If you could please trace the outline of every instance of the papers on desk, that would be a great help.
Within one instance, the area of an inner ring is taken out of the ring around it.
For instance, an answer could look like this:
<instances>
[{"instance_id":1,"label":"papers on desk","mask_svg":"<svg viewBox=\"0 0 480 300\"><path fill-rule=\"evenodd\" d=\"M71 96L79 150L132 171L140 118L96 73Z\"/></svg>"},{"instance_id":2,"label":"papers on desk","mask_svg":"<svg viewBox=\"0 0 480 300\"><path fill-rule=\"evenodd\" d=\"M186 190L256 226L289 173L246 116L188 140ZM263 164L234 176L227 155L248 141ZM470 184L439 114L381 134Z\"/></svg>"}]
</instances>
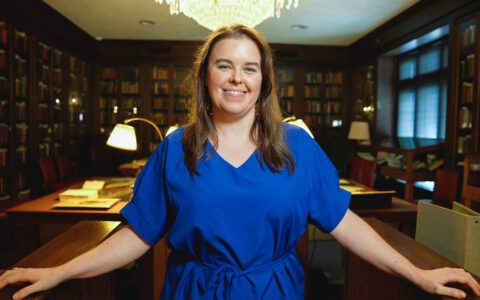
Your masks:
<instances>
[{"instance_id":1,"label":"papers on desk","mask_svg":"<svg viewBox=\"0 0 480 300\"><path fill-rule=\"evenodd\" d=\"M82 188L84 190L100 190L104 187L105 181L99 180L86 180L83 185Z\"/></svg>"},{"instance_id":2,"label":"papers on desk","mask_svg":"<svg viewBox=\"0 0 480 300\"><path fill-rule=\"evenodd\" d=\"M74 209L78 208L82 209L108 209L121 200L119 199L121 198L98 198L95 200L86 200L64 201L60 201L54 205L55 208L64 209Z\"/></svg>"},{"instance_id":3,"label":"papers on desk","mask_svg":"<svg viewBox=\"0 0 480 300\"><path fill-rule=\"evenodd\" d=\"M358 186L342 185L341 188L353 194L360 191L365 191L365 188Z\"/></svg>"},{"instance_id":4,"label":"papers on desk","mask_svg":"<svg viewBox=\"0 0 480 300\"><path fill-rule=\"evenodd\" d=\"M96 200L98 197L98 192L97 190L89 189L69 189L59 194L59 200L62 201L72 201L83 200L81 201Z\"/></svg>"}]
</instances>

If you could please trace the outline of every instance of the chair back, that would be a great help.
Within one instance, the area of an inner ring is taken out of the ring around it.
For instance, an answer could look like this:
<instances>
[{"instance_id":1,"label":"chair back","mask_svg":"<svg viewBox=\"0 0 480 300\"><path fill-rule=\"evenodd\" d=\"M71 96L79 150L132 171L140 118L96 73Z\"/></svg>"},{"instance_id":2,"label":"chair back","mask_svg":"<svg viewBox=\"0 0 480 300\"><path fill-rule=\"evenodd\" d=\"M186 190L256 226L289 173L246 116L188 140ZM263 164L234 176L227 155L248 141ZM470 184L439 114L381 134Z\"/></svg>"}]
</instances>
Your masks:
<instances>
[{"instance_id":1,"label":"chair back","mask_svg":"<svg viewBox=\"0 0 480 300\"><path fill-rule=\"evenodd\" d=\"M360 183L370 187L374 187L374 183L377 166L377 162L368 160L355 156L352 160L350 172L350 178Z\"/></svg>"},{"instance_id":2,"label":"chair back","mask_svg":"<svg viewBox=\"0 0 480 300\"><path fill-rule=\"evenodd\" d=\"M53 159L50 157L42 157L38 159L38 160L42 174L44 179L44 183L47 184L57 181L57 174L55 168Z\"/></svg>"},{"instance_id":3,"label":"chair back","mask_svg":"<svg viewBox=\"0 0 480 300\"><path fill-rule=\"evenodd\" d=\"M433 193L432 200L435 203L442 204L447 207L451 207L453 202L457 199L458 184L459 178L459 173L455 171L451 171L442 169L437 169L435 173L435 185Z\"/></svg>"},{"instance_id":4,"label":"chair back","mask_svg":"<svg viewBox=\"0 0 480 300\"><path fill-rule=\"evenodd\" d=\"M462 189L462 201L466 206L471 208L477 211L480 211L480 155L466 155L464 162L464 169Z\"/></svg>"},{"instance_id":5,"label":"chair back","mask_svg":"<svg viewBox=\"0 0 480 300\"><path fill-rule=\"evenodd\" d=\"M56 157L57 164L59 175L59 179L61 180L69 178L71 178L73 174L72 173L72 168L70 159L68 155L66 154L58 154Z\"/></svg>"}]
</instances>

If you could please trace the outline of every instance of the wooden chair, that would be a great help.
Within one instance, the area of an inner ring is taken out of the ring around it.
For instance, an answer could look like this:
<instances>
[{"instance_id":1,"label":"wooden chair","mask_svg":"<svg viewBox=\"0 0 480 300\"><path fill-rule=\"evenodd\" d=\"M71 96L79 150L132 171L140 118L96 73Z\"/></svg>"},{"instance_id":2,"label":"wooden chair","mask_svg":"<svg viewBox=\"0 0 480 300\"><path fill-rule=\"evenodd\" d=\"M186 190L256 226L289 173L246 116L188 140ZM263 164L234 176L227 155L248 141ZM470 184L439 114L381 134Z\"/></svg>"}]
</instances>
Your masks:
<instances>
[{"instance_id":1,"label":"wooden chair","mask_svg":"<svg viewBox=\"0 0 480 300\"><path fill-rule=\"evenodd\" d=\"M54 162L52 158L50 157L42 157L38 159L38 160L43 177L44 181L44 184L47 186L57 181L58 177L55 168Z\"/></svg>"},{"instance_id":2,"label":"wooden chair","mask_svg":"<svg viewBox=\"0 0 480 300\"><path fill-rule=\"evenodd\" d=\"M68 155L66 154L58 154L57 156L56 154L56 159L58 170L59 179L62 180L66 179L71 178L73 174L72 171L72 167L70 159Z\"/></svg>"},{"instance_id":3,"label":"wooden chair","mask_svg":"<svg viewBox=\"0 0 480 300\"><path fill-rule=\"evenodd\" d=\"M452 204L457 198L458 185L459 179L459 173L455 171L451 171L442 169L437 169L435 173L435 184L433 192L432 199L415 199L415 202L422 201L426 201L447 208L452 208Z\"/></svg>"},{"instance_id":4,"label":"wooden chair","mask_svg":"<svg viewBox=\"0 0 480 300\"><path fill-rule=\"evenodd\" d=\"M360 183L370 187L374 187L374 183L377 166L377 162L368 160L356 156L352 158L350 173L350 178Z\"/></svg>"},{"instance_id":5,"label":"wooden chair","mask_svg":"<svg viewBox=\"0 0 480 300\"><path fill-rule=\"evenodd\" d=\"M480 155L466 155L464 162L464 168L462 190L462 201L466 206L471 208L477 211L480 211Z\"/></svg>"}]
</instances>

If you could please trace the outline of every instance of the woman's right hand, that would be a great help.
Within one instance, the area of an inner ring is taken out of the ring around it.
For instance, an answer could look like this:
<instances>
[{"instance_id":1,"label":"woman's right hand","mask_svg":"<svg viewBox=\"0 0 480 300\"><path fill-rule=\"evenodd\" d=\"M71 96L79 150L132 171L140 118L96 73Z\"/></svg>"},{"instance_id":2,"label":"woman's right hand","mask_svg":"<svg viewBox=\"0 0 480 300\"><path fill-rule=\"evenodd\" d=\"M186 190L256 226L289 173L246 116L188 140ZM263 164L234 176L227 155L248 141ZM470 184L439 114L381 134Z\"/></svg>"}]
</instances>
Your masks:
<instances>
[{"instance_id":1,"label":"woman's right hand","mask_svg":"<svg viewBox=\"0 0 480 300\"><path fill-rule=\"evenodd\" d=\"M8 285L29 282L32 283L18 291L13 295L13 299L22 299L33 293L50 289L62 282L59 266L54 268L15 268L11 270L8 270L0 276L0 289L1 289Z\"/></svg>"}]
</instances>

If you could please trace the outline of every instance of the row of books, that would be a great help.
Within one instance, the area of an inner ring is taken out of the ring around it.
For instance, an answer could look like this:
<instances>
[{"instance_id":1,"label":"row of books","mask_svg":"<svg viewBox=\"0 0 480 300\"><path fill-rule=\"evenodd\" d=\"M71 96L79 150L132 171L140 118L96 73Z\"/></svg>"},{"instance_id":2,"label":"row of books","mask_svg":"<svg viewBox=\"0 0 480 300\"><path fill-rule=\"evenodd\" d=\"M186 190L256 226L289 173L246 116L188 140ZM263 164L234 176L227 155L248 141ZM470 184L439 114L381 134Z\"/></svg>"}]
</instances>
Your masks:
<instances>
[{"instance_id":1,"label":"row of books","mask_svg":"<svg viewBox=\"0 0 480 300\"><path fill-rule=\"evenodd\" d=\"M163 113L157 112L159 113L154 113L152 114L152 118L153 122L159 125L167 125L168 123L168 115L167 113Z\"/></svg>"},{"instance_id":2,"label":"row of books","mask_svg":"<svg viewBox=\"0 0 480 300\"><path fill-rule=\"evenodd\" d=\"M178 95L182 96L183 95L187 95L188 88L187 88L186 84L182 83L182 84L175 85L174 88L173 93L174 91L174 95Z\"/></svg>"},{"instance_id":3,"label":"row of books","mask_svg":"<svg viewBox=\"0 0 480 300\"><path fill-rule=\"evenodd\" d=\"M139 82L123 81L121 85L121 93L124 94L138 94L139 92Z\"/></svg>"},{"instance_id":4,"label":"row of books","mask_svg":"<svg viewBox=\"0 0 480 300\"><path fill-rule=\"evenodd\" d=\"M17 54L15 54L15 74L17 75L26 74L28 70L27 62L26 59Z\"/></svg>"},{"instance_id":5,"label":"row of books","mask_svg":"<svg viewBox=\"0 0 480 300\"><path fill-rule=\"evenodd\" d=\"M115 80L113 81L100 81L100 90L102 94L116 94L117 92L117 81Z\"/></svg>"},{"instance_id":6,"label":"row of books","mask_svg":"<svg viewBox=\"0 0 480 300\"><path fill-rule=\"evenodd\" d=\"M118 121L119 120L118 113L107 111L104 110L99 112L99 123L102 125L107 125L116 124Z\"/></svg>"},{"instance_id":7,"label":"row of books","mask_svg":"<svg viewBox=\"0 0 480 300\"><path fill-rule=\"evenodd\" d=\"M342 88L339 86L327 86L325 89L325 97L330 99L334 98L336 99L341 97L341 92Z\"/></svg>"},{"instance_id":8,"label":"row of books","mask_svg":"<svg viewBox=\"0 0 480 300\"><path fill-rule=\"evenodd\" d=\"M279 83L284 82L284 83L288 82L289 83L294 81L294 74L293 70L279 70L277 73L277 79Z\"/></svg>"},{"instance_id":9,"label":"row of books","mask_svg":"<svg viewBox=\"0 0 480 300\"><path fill-rule=\"evenodd\" d=\"M463 136L459 136L457 140L457 153L460 154L471 154L472 152L472 148L473 144L472 143L472 139L471 135L467 135Z\"/></svg>"},{"instance_id":10,"label":"row of books","mask_svg":"<svg viewBox=\"0 0 480 300\"><path fill-rule=\"evenodd\" d=\"M60 50L56 49L54 51L54 66L56 67L60 67L62 66L62 62L63 54Z\"/></svg>"},{"instance_id":11,"label":"row of books","mask_svg":"<svg viewBox=\"0 0 480 300\"><path fill-rule=\"evenodd\" d=\"M49 67L46 65L40 62L38 62L37 72L38 76L37 78L38 80L48 84L50 81L51 76L50 75Z\"/></svg>"},{"instance_id":12,"label":"row of books","mask_svg":"<svg viewBox=\"0 0 480 300\"><path fill-rule=\"evenodd\" d=\"M174 80L178 82L183 82L187 77L190 71L190 68L186 67L178 67L174 69Z\"/></svg>"},{"instance_id":13,"label":"row of books","mask_svg":"<svg viewBox=\"0 0 480 300\"><path fill-rule=\"evenodd\" d=\"M152 78L155 80L168 80L169 76L169 71L168 67L157 66L153 66L152 71Z\"/></svg>"},{"instance_id":14,"label":"row of books","mask_svg":"<svg viewBox=\"0 0 480 300\"><path fill-rule=\"evenodd\" d=\"M294 112L293 111L293 101L289 100L281 100L280 102L280 106L283 112L290 113Z\"/></svg>"},{"instance_id":15,"label":"row of books","mask_svg":"<svg viewBox=\"0 0 480 300\"><path fill-rule=\"evenodd\" d=\"M27 162L27 147L23 145L16 148L16 158L18 163L26 164Z\"/></svg>"},{"instance_id":16,"label":"row of books","mask_svg":"<svg viewBox=\"0 0 480 300\"><path fill-rule=\"evenodd\" d=\"M100 78L103 79L115 79L117 76L117 68L111 67L105 67L100 70Z\"/></svg>"},{"instance_id":17,"label":"row of books","mask_svg":"<svg viewBox=\"0 0 480 300\"><path fill-rule=\"evenodd\" d=\"M19 31L15 29L15 51L18 52L25 54L28 52L28 37L26 33L24 32Z\"/></svg>"},{"instance_id":18,"label":"row of books","mask_svg":"<svg viewBox=\"0 0 480 300\"><path fill-rule=\"evenodd\" d=\"M294 86L293 84L289 84L289 85L280 86L278 90L279 90L279 97L294 97Z\"/></svg>"},{"instance_id":19,"label":"row of books","mask_svg":"<svg viewBox=\"0 0 480 300\"><path fill-rule=\"evenodd\" d=\"M157 110L166 109L164 110L168 109L169 105L168 105L169 103L168 98L158 97L153 97L152 100L152 109Z\"/></svg>"},{"instance_id":20,"label":"row of books","mask_svg":"<svg viewBox=\"0 0 480 300\"><path fill-rule=\"evenodd\" d=\"M321 72L312 71L306 73L306 83L323 83L323 73Z\"/></svg>"},{"instance_id":21,"label":"row of books","mask_svg":"<svg viewBox=\"0 0 480 300\"><path fill-rule=\"evenodd\" d=\"M69 69L71 73L76 73L77 65L77 58L74 56L70 56L69 59L69 67L70 67Z\"/></svg>"},{"instance_id":22,"label":"row of books","mask_svg":"<svg viewBox=\"0 0 480 300\"><path fill-rule=\"evenodd\" d=\"M460 61L460 74L461 78L466 78L471 77L475 75L475 54L470 54L466 56L466 58Z\"/></svg>"},{"instance_id":23,"label":"row of books","mask_svg":"<svg viewBox=\"0 0 480 300\"><path fill-rule=\"evenodd\" d=\"M474 90L474 86L473 83L469 82L462 82L461 97L460 101L462 102L460 103L472 103L473 101Z\"/></svg>"},{"instance_id":24,"label":"row of books","mask_svg":"<svg viewBox=\"0 0 480 300\"><path fill-rule=\"evenodd\" d=\"M6 69L6 53L4 49L0 49L0 69L6 70L4 69Z\"/></svg>"},{"instance_id":25,"label":"row of books","mask_svg":"<svg viewBox=\"0 0 480 300\"><path fill-rule=\"evenodd\" d=\"M124 79L129 80L138 80L140 72L138 67L130 66L128 66L124 68Z\"/></svg>"},{"instance_id":26,"label":"row of books","mask_svg":"<svg viewBox=\"0 0 480 300\"><path fill-rule=\"evenodd\" d=\"M6 100L0 100L0 121L6 121L8 118L8 110L9 112L8 105L8 101Z\"/></svg>"},{"instance_id":27,"label":"row of books","mask_svg":"<svg viewBox=\"0 0 480 300\"><path fill-rule=\"evenodd\" d=\"M6 125L8 124L0 123L0 145L7 145L9 142L9 127Z\"/></svg>"},{"instance_id":28,"label":"row of books","mask_svg":"<svg viewBox=\"0 0 480 300\"><path fill-rule=\"evenodd\" d=\"M20 190L19 195L19 199L24 199L22 198L28 197L28 193L26 196L25 193L28 192L29 194L29 190L24 190L27 189L28 185L27 179L25 174L18 174L17 177L17 190Z\"/></svg>"},{"instance_id":29,"label":"row of books","mask_svg":"<svg viewBox=\"0 0 480 300\"><path fill-rule=\"evenodd\" d=\"M49 64L50 60L50 51L51 47L42 42L39 42L38 45L38 58L43 62L46 64Z\"/></svg>"},{"instance_id":30,"label":"row of books","mask_svg":"<svg viewBox=\"0 0 480 300\"><path fill-rule=\"evenodd\" d=\"M26 121L27 117L26 103L24 102L15 102L15 114L14 116L16 121Z\"/></svg>"},{"instance_id":31,"label":"row of books","mask_svg":"<svg viewBox=\"0 0 480 300\"><path fill-rule=\"evenodd\" d=\"M4 45L8 44L7 43L7 41L8 31L6 22L2 21L0 21L0 43Z\"/></svg>"},{"instance_id":32,"label":"row of books","mask_svg":"<svg viewBox=\"0 0 480 300\"><path fill-rule=\"evenodd\" d=\"M460 128L472 128L472 113L471 113L469 108L464 106L463 106L461 110L459 111L458 126Z\"/></svg>"},{"instance_id":33,"label":"row of books","mask_svg":"<svg viewBox=\"0 0 480 300\"><path fill-rule=\"evenodd\" d=\"M304 86L304 92L305 98L320 98L322 94L321 90L322 91L320 86Z\"/></svg>"},{"instance_id":34,"label":"row of books","mask_svg":"<svg viewBox=\"0 0 480 300\"><path fill-rule=\"evenodd\" d=\"M307 126L313 128L318 127L322 125L322 116L318 115L305 115L303 119Z\"/></svg>"},{"instance_id":35,"label":"row of books","mask_svg":"<svg viewBox=\"0 0 480 300\"><path fill-rule=\"evenodd\" d=\"M322 102L318 101L306 101L306 105L305 108L307 113L320 113L322 109Z\"/></svg>"},{"instance_id":36,"label":"row of books","mask_svg":"<svg viewBox=\"0 0 480 300\"><path fill-rule=\"evenodd\" d=\"M325 83L330 84L342 84L343 82L343 72L327 72L325 78Z\"/></svg>"},{"instance_id":37,"label":"row of books","mask_svg":"<svg viewBox=\"0 0 480 300\"><path fill-rule=\"evenodd\" d=\"M462 46L468 46L474 44L476 39L476 24L473 24L469 26L462 32Z\"/></svg>"},{"instance_id":38,"label":"row of books","mask_svg":"<svg viewBox=\"0 0 480 300\"><path fill-rule=\"evenodd\" d=\"M188 97L176 97L174 100L174 110L178 110L182 111L185 110L189 110L191 106L191 99Z\"/></svg>"},{"instance_id":39,"label":"row of books","mask_svg":"<svg viewBox=\"0 0 480 300\"><path fill-rule=\"evenodd\" d=\"M15 96L18 97L26 98L27 96L28 85L28 81L27 77L21 77L19 78L15 78Z\"/></svg>"},{"instance_id":40,"label":"row of books","mask_svg":"<svg viewBox=\"0 0 480 300\"><path fill-rule=\"evenodd\" d=\"M110 98L110 102L109 100L108 102L109 99L108 99L104 97L100 97L99 102L99 106L98 104L99 109L107 109L107 103L110 103L110 107L109 105L108 109L113 109L116 107L118 107L118 99L114 98Z\"/></svg>"},{"instance_id":41,"label":"row of books","mask_svg":"<svg viewBox=\"0 0 480 300\"><path fill-rule=\"evenodd\" d=\"M0 197L1 197L8 193L6 181L6 178L2 177L0 177Z\"/></svg>"},{"instance_id":42,"label":"row of books","mask_svg":"<svg viewBox=\"0 0 480 300\"><path fill-rule=\"evenodd\" d=\"M7 160L8 149L4 148L0 148L0 167L6 167L8 159Z\"/></svg>"},{"instance_id":43,"label":"row of books","mask_svg":"<svg viewBox=\"0 0 480 300\"><path fill-rule=\"evenodd\" d=\"M17 123L16 125L15 123L16 131L16 142L22 144L26 143L27 138L28 126L27 124L23 123Z\"/></svg>"},{"instance_id":44,"label":"row of books","mask_svg":"<svg viewBox=\"0 0 480 300\"><path fill-rule=\"evenodd\" d=\"M169 87L168 82L160 81L155 81L153 84L152 90L152 94L157 95L168 95L169 91Z\"/></svg>"},{"instance_id":45,"label":"row of books","mask_svg":"<svg viewBox=\"0 0 480 300\"><path fill-rule=\"evenodd\" d=\"M6 94L7 92L7 78L3 76L0 76L0 94Z\"/></svg>"},{"instance_id":46,"label":"row of books","mask_svg":"<svg viewBox=\"0 0 480 300\"><path fill-rule=\"evenodd\" d=\"M44 102L45 102L49 101L50 97L49 88L49 86L43 82L39 81L38 84L38 93L39 101Z\"/></svg>"},{"instance_id":47,"label":"row of books","mask_svg":"<svg viewBox=\"0 0 480 300\"><path fill-rule=\"evenodd\" d=\"M59 87L62 85L62 78L63 70L60 68L54 68L54 74L53 72L54 82L54 86Z\"/></svg>"}]
</instances>

